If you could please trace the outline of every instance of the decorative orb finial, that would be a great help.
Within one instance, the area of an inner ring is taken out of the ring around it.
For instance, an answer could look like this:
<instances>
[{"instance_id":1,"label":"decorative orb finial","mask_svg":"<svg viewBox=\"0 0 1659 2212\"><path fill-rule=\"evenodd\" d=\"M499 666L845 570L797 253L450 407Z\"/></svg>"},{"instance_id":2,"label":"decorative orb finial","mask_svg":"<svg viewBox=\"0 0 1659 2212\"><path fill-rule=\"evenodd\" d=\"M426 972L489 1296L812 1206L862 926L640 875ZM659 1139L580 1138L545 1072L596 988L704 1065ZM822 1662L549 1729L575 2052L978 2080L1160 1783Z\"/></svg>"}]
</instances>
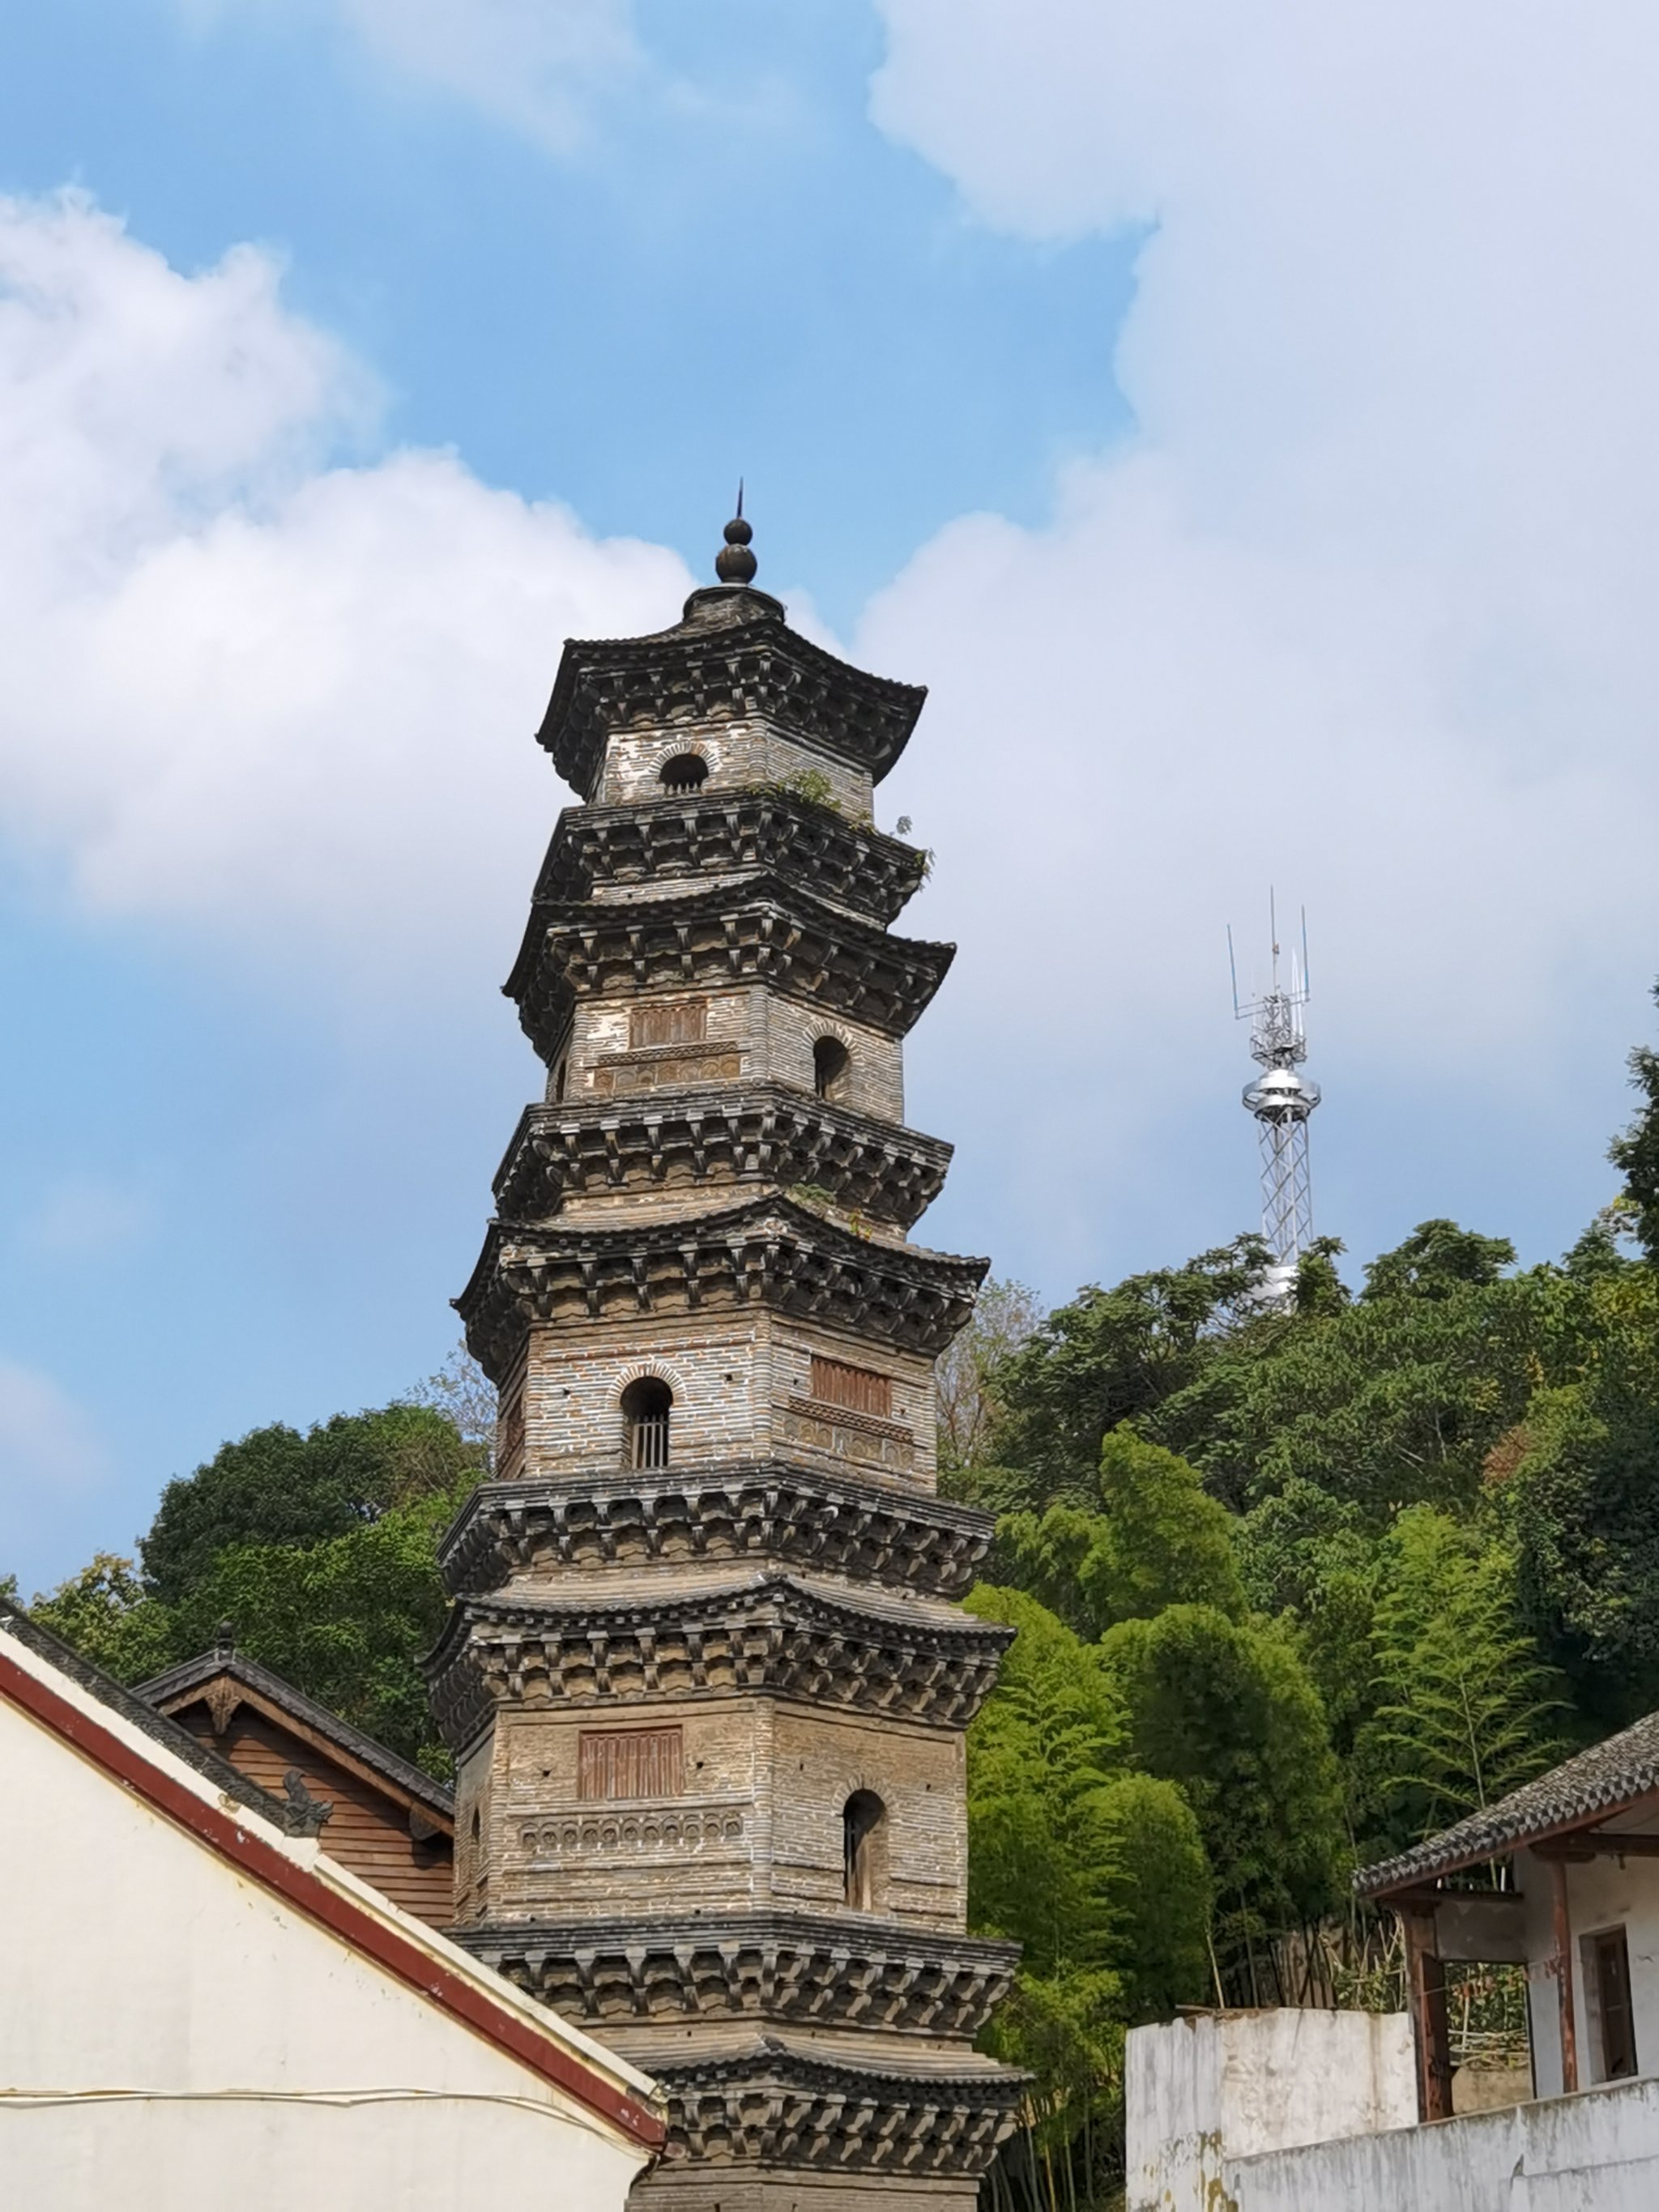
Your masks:
<instances>
[{"instance_id":1,"label":"decorative orb finial","mask_svg":"<svg viewBox=\"0 0 1659 2212\"><path fill-rule=\"evenodd\" d=\"M744 586L752 582L757 569L757 556L749 550L753 532L750 526L743 517L743 484L740 478L735 515L724 529L725 542L714 562L715 573L722 584Z\"/></svg>"}]
</instances>

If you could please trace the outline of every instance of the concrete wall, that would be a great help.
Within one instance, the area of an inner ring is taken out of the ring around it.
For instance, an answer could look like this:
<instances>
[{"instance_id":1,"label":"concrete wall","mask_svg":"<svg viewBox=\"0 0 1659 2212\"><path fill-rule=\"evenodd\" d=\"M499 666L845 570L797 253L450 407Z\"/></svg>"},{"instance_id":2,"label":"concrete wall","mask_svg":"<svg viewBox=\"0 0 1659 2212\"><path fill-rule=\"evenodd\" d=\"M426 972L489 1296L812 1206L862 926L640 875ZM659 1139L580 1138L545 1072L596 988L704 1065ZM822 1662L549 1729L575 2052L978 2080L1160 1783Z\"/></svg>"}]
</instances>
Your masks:
<instances>
[{"instance_id":1,"label":"concrete wall","mask_svg":"<svg viewBox=\"0 0 1659 2212\"><path fill-rule=\"evenodd\" d=\"M234 2203L243 2212L319 2205L333 2212L381 2212L392 2206L477 2203L618 2212L643 2157L528 2067L445 2013L137 1797L11 1704L0 1699L0 1895L6 1902L4 1996L0 2004L0 2203L36 2212L160 2212ZM454 1972L477 1978L472 1962L322 1857L245 1816L265 1839L424 1943ZM74 1692L104 1729L143 1744L125 1723ZM617 2062L572 2031L568 2039L614 2075ZM505 1990L501 2001L534 2019L535 2008ZM211 1789L181 1766L189 1785L212 1802ZM41 1667L61 1695L75 1687Z\"/></svg>"},{"instance_id":2,"label":"concrete wall","mask_svg":"<svg viewBox=\"0 0 1659 2212\"><path fill-rule=\"evenodd\" d=\"M1284 2009L1195 2015L1164 2026L1136 2029L1128 2035L1125 2065L1128 2212L1231 2212L1223 2170L1241 2156L1408 2124L1416 2116L1415 2068L1407 2015ZM1319 2212L1336 2212L1351 2203L1356 2212L1389 2212L1405 2199L1332 2197L1322 2203Z\"/></svg>"},{"instance_id":3,"label":"concrete wall","mask_svg":"<svg viewBox=\"0 0 1659 2212\"><path fill-rule=\"evenodd\" d=\"M1221 2161L1218 2193L1206 2212L1653 2212L1659 2201L1659 2081L1620 2083L1564 2098L1295 2150Z\"/></svg>"}]
</instances>

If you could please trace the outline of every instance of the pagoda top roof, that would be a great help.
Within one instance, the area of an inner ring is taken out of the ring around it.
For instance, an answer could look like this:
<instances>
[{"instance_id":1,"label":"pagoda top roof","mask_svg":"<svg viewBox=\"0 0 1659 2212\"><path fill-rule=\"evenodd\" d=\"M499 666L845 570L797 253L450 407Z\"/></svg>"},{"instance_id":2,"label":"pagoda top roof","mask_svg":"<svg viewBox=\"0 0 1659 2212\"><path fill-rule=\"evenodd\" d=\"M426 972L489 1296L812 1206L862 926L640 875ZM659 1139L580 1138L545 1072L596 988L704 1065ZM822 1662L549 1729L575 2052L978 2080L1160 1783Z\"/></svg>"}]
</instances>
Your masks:
<instances>
[{"instance_id":1,"label":"pagoda top roof","mask_svg":"<svg viewBox=\"0 0 1659 2212\"><path fill-rule=\"evenodd\" d=\"M763 715L791 735L866 769L877 782L896 763L924 703L927 688L873 676L812 643L789 627L783 603L750 585L722 583L692 592L679 623L659 633L620 640L567 641L550 703L537 737L562 775L586 799L597 787L608 735L630 726L670 730L678 726Z\"/></svg>"}]
</instances>

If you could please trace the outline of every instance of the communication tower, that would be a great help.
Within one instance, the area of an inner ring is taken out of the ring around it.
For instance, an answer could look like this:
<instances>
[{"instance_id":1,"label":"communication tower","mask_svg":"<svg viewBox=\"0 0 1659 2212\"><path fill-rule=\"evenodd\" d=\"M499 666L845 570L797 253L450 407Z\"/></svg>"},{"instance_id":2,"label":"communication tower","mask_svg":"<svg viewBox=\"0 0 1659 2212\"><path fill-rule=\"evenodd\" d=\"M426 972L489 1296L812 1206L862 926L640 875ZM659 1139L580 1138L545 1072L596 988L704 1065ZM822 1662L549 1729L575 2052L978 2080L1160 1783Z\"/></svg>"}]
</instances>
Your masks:
<instances>
[{"instance_id":1,"label":"communication tower","mask_svg":"<svg viewBox=\"0 0 1659 2212\"><path fill-rule=\"evenodd\" d=\"M1243 1102L1257 1123L1263 1176L1262 1234L1272 1257L1261 1292L1265 1303L1285 1304L1294 1293L1298 1261L1313 1240L1308 1121L1322 1099L1319 1087L1297 1072L1308 1056L1304 1012L1309 996L1305 915L1302 917L1301 943L1282 957L1276 918L1276 902L1270 892L1271 984L1260 997L1241 1003L1231 927L1228 939L1236 1018L1250 1021L1250 1051L1263 1073L1243 1087Z\"/></svg>"}]
</instances>

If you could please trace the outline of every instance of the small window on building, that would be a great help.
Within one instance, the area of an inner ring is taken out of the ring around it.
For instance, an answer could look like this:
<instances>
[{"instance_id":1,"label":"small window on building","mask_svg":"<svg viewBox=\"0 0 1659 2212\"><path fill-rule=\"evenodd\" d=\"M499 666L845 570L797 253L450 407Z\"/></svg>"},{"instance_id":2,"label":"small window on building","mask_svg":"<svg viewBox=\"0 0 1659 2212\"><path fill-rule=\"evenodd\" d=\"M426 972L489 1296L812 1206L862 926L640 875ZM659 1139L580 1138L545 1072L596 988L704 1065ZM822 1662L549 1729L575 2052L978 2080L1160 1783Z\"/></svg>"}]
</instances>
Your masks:
<instances>
[{"instance_id":1,"label":"small window on building","mask_svg":"<svg viewBox=\"0 0 1659 2212\"><path fill-rule=\"evenodd\" d=\"M1601 2045L1601 2080L1632 2078L1638 2071L1629 1958L1626 1929L1622 1927L1592 1937L1591 1945Z\"/></svg>"},{"instance_id":2,"label":"small window on building","mask_svg":"<svg viewBox=\"0 0 1659 2212\"><path fill-rule=\"evenodd\" d=\"M551 1090L553 1103L562 1103L566 1094L568 1061L562 1059L557 1063L553 1074Z\"/></svg>"},{"instance_id":3,"label":"small window on building","mask_svg":"<svg viewBox=\"0 0 1659 2212\"><path fill-rule=\"evenodd\" d=\"M629 1009L629 1047L635 1050L659 1046L704 1042L707 1034L708 1001L701 997L669 1002L639 1005Z\"/></svg>"},{"instance_id":4,"label":"small window on building","mask_svg":"<svg viewBox=\"0 0 1659 2212\"><path fill-rule=\"evenodd\" d=\"M659 782L666 791L676 793L695 792L705 782L708 772L707 762L698 755L687 753L673 757L664 763L659 772Z\"/></svg>"},{"instance_id":5,"label":"small window on building","mask_svg":"<svg viewBox=\"0 0 1659 2212\"><path fill-rule=\"evenodd\" d=\"M834 1103L842 1102L846 1097L850 1064L850 1054L846 1046L837 1038L827 1036L817 1038L813 1048L814 1079L817 1094Z\"/></svg>"},{"instance_id":6,"label":"small window on building","mask_svg":"<svg viewBox=\"0 0 1659 2212\"><path fill-rule=\"evenodd\" d=\"M876 1794L861 1789L848 1798L843 1809L843 1851L845 1903L853 1909L867 1911L874 1909L876 1838L886 1809Z\"/></svg>"},{"instance_id":7,"label":"small window on building","mask_svg":"<svg viewBox=\"0 0 1659 2212\"><path fill-rule=\"evenodd\" d=\"M584 1801L662 1797L681 1794L684 1785L683 1729L674 1726L658 1729L583 1730L579 1736L578 1796Z\"/></svg>"},{"instance_id":8,"label":"small window on building","mask_svg":"<svg viewBox=\"0 0 1659 2212\"><path fill-rule=\"evenodd\" d=\"M889 1377L854 1365L813 1354L811 1360L810 1394L812 1399L884 1419L892 1417L891 1381Z\"/></svg>"},{"instance_id":9,"label":"small window on building","mask_svg":"<svg viewBox=\"0 0 1659 2212\"><path fill-rule=\"evenodd\" d=\"M672 1394L667 1384L657 1377L641 1377L629 1384L621 1399L625 1426L625 1463L635 1468L660 1468L668 1465L670 1425Z\"/></svg>"}]
</instances>

